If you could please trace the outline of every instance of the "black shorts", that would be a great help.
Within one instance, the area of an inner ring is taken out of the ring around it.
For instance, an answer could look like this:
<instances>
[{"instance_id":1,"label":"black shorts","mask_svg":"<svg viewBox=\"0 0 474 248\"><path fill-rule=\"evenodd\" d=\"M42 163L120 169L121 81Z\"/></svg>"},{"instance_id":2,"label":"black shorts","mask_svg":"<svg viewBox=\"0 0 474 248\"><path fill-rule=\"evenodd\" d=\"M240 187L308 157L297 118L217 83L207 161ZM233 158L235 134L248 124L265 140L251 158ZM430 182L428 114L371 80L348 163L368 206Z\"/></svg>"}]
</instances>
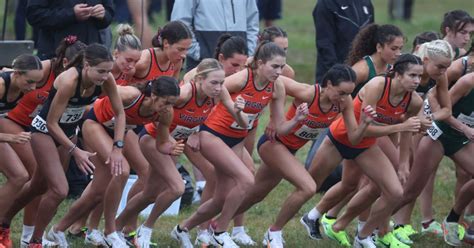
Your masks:
<instances>
[{"instance_id":1,"label":"black shorts","mask_svg":"<svg viewBox=\"0 0 474 248\"><path fill-rule=\"evenodd\" d=\"M199 130L208 132L220 138L227 146L231 148L238 144L244 140L244 138L236 138L227 136L217 132L217 131L214 130L203 124L202 123Z\"/></svg>"},{"instance_id":2,"label":"black shorts","mask_svg":"<svg viewBox=\"0 0 474 248\"><path fill-rule=\"evenodd\" d=\"M269 141L269 137L264 134L262 134L262 135L259 139L257 145L257 151L259 150L260 146L264 144L265 142ZM281 141L277 136L275 136L275 140L279 142L286 147L291 154L295 155L295 153L299 150L297 149L293 149L289 148L282 142Z\"/></svg>"},{"instance_id":3,"label":"black shorts","mask_svg":"<svg viewBox=\"0 0 474 248\"><path fill-rule=\"evenodd\" d=\"M329 131L328 134L328 136L331 141L334 145L338 151L344 159L352 160L354 159L363 152L369 148L356 148L350 147L346 145L341 143L336 140L335 139L331 133L331 131Z\"/></svg>"},{"instance_id":4,"label":"black shorts","mask_svg":"<svg viewBox=\"0 0 474 248\"><path fill-rule=\"evenodd\" d=\"M259 16L260 20L264 19L265 20L274 20L281 19L282 5L282 1L280 0L259 0L257 1L257 5L259 12Z\"/></svg>"}]
</instances>

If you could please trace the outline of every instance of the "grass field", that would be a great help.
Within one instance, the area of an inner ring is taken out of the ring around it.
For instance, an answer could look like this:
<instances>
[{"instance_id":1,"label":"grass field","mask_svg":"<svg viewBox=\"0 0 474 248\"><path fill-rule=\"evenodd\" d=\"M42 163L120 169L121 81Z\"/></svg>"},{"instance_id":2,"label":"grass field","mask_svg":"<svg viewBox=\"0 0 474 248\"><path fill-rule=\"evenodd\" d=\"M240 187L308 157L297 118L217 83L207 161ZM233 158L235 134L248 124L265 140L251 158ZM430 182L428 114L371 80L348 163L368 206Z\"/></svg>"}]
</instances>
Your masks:
<instances>
[{"instance_id":1,"label":"grass field","mask_svg":"<svg viewBox=\"0 0 474 248\"><path fill-rule=\"evenodd\" d=\"M315 54L314 28L312 18L312 11L316 1L300 0L287 1L284 4L284 19L276 22L288 32L290 43L288 62L295 70L297 80L306 83L314 83ZM464 9L474 15L474 2L470 0L415 0L413 20L409 23L401 21L392 22L401 28L407 38L407 43L403 49L408 52L411 48L410 44L415 35L420 32L430 30L438 30L444 12L451 9ZM260 244L264 233L275 217L282 202L293 189L287 182L283 182L262 202L251 209L247 214L247 227L251 236ZM447 214L453 203L453 191L455 178L452 161L444 160L438 171L434 201L435 214L438 221ZM307 238L305 231L299 223L299 219L303 213L309 210L320 199L321 195L317 195L302 208L294 219L290 221L284 230L284 236L287 247L338 247L334 243L327 240L316 242ZM179 245L170 238L169 233L174 225L182 219L188 217L197 207L193 206L183 210L178 217L163 217L155 224L154 239L162 247L176 247ZM414 239L415 243L412 247L448 247L442 240L434 237L419 236ZM387 15L387 0L373 0L376 12L376 23L389 23L390 21ZM21 229L21 214L14 219L12 230L14 241L18 242ZM66 212L72 201L65 201L58 210L54 223ZM13 38L13 20L12 11L10 11L7 37ZM417 207L413 217L413 223L419 231L420 215ZM302 162L306 156L308 145L298 152L297 156ZM72 247L84 247L81 241L71 241ZM155 27L164 23L163 15L159 15ZM254 159L258 166L260 160L255 152ZM354 223L349 230L350 235L354 235ZM266 123L268 116L264 115L261 124ZM258 128L259 134L264 129L263 125ZM195 237L194 230L191 235ZM3 0L0 4L3 7Z\"/></svg>"}]
</instances>

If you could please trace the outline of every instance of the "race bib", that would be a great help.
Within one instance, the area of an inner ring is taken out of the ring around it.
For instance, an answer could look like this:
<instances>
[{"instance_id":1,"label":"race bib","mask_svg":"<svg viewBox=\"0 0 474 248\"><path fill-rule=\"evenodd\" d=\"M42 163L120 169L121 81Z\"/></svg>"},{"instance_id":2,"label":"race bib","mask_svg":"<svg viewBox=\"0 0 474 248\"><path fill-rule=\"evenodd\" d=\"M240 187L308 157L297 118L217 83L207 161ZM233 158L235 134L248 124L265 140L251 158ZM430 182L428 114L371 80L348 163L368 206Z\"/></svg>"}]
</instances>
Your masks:
<instances>
[{"instance_id":1,"label":"race bib","mask_svg":"<svg viewBox=\"0 0 474 248\"><path fill-rule=\"evenodd\" d=\"M248 120L248 124L247 128L240 127L236 121L233 122L231 126L231 128L242 130L246 130L244 129L251 130L253 128L254 122L258 119L259 115L259 113L255 114L247 114Z\"/></svg>"},{"instance_id":2,"label":"race bib","mask_svg":"<svg viewBox=\"0 0 474 248\"><path fill-rule=\"evenodd\" d=\"M443 133L443 131L437 126L435 122L433 122L431 128L430 126L427 130L428 135L434 140L437 140Z\"/></svg>"},{"instance_id":3,"label":"race bib","mask_svg":"<svg viewBox=\"0 0 474 248\"><path fill-rule=\"evenodd\" d=\"M32 127L39 131L43 133L47 133L48 132L47 125L46 121L41 117L38 114L32 121L31 126L32 124Z\"/></svg>"},{"instance_id":4,"label":"race bib","mask_svg":"<svg viewBox=\"0 0 474 248\"><path fill-rule=\"evenodd\" d=\"M184 127L186 126L177 125L173 131L172 130L171 136L176 140L182 139L186 139L192 134L199 131L199 126L196 126L192 128Z\"/></svg>"},{"instance_id":5,"label":"race bib","mask_svg":"<svg viewBox=\"0 0 474 248\"><path fill-rule=\"evenodd\" d=\"M0 111L0 118L2 118L6 116L7 116L8 112L9 111Z\"/></svg>"},{"instance_id":6,"label":"race bib","mask_svg":"<svg viewBox=\"0 0 474 248\"><path fill-rule=\"evenodd\" d=\"M30 118L34 118L37 114L38 115L41 110L43 105L41 104L39 104L33 111L29 116Z\"/></svg>"},{"instance_id":7,"label":"race bib","mask_svg":"<svg viewBox=\"0 0 474 248\"><path fill-rule=\"evenodd\" d=\"M315 128L311 128L305 125L303 125L293 134L296 136L300 138L308 140L312 140L316 139L319 134L323 129Z\"/></svg>"},{"instance_id":8,"label":"race bib","mask_svg":"<svg viewBox=\"0 0 474 248\"><path fill-rule=\"evenodd\" d=\"M85 105L80 107L67 107L65 110L65 111L61 117L59 122L62 123L75 123L79 121L82 117L86 109Z\"/></svg>"},{"instance_id":9,"label":"race bib","mask_svg":"<svg viewBox=\"0 0 474 248\"><path fill-rule=\"evenodd\" d=\"M468 116L461 113L460 113L457 118L460 121L464 124L470 127L471 128L473 128L474 126L474 117L472 116Z\"/></svg>"}]
</instances>

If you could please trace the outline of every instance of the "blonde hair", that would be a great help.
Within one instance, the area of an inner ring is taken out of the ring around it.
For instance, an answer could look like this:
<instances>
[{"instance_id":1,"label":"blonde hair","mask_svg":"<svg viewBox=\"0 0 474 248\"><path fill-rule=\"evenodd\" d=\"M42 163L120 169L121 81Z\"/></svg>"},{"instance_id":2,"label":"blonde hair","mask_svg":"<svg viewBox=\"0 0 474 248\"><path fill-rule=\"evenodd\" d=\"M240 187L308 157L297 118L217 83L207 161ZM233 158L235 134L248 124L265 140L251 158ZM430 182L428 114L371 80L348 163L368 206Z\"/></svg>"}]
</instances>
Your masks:
<instances>
[{"instance_id":1,"label":"blonde hair","mask_svg":"<svg viewBox=\"0 0 474 248\"><path fill-rule=\"evenodd\" d=\"M204 77L202 78L207 78L207 76L210 72L219 70L223 70L223 67L221 63L215 59L211 58L205 58L207 59L203 59L196 68L196 73L194 77L195 78L199 76Z\"/></svg>"},{"instance_id":2,"label":"blonde hair","mask_svg":"<svg viewBox=\"0 0 474 248\"><path fill-rule=\"evenodd\" d=\"M141 43L139 38L134 34L134 30L133 29L130 25L126 24L119 24L116 29L116 31L118 35L118 37L116 41L115 48L116 49L121 52L126 50L128 48L135 50L141 50Z\"/></svg>"},{"instance_id":3,"label":"blonde hair","mask_svg":"<svg viewBox=\"0 0 474 248\"><path fill-rule=\"evenodd\" d=\"M441 57L449 58L451 61L453 60L455 55L453 50L451 46L447 41L438 39L439 40L435 40L421 44L419 48L414 54L422 59L425 57L427 57L431 59L436 56Z\"/></svg>"}]
</instances>

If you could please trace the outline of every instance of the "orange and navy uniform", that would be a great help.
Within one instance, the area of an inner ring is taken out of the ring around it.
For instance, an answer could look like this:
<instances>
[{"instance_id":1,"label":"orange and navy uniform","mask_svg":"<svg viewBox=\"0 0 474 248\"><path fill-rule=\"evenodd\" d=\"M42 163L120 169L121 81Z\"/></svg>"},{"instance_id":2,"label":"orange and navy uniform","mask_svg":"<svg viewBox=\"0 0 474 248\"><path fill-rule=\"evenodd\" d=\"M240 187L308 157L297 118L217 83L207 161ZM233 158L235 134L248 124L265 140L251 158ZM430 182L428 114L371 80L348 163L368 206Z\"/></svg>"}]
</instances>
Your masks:
<instances>
[{"instance_id":1,"label":"orange and navy uniform","mask_svg":"<svg viewBox=\"0 0 474 248\"><path fill-rule=\"evenodd\" d=\"M381 97L378 101L375 108L376 114L374 121L374 125L394 125L403 122L402 116L406 113L411 100L412 94L411 92L407 92L403 98L397 106L392 105L390 99L391 77L385 77L385 83L383 93ZM367 148L375 144L376 140L376 137L364 137L361 142L356 145L352 145L349 141L345 124L342 118L339 118L331 124L330 129L331 134L335 140L347 146L354 148ZM362 106L362 101L359 95L354 99L354 112L357 121L359 123Z\"/></svg>"},{"instance_id":2,"label":"orange and navy uniform","mask_svg":"<svg viewBox=\"0 0 474 248\"><path fill-rule=\"evenodd\" d=\"M169 65L167 69L163 70L160 67L157 61L157 56L156 52L154 48L149 48L148 51L151 55L151 60L150 65L148 69L148 72L145 77L141 78L136 78L135 76L134 81L136 82L140 82L152 80L156 79L161 76L168 76L173 77L173 76L176 71L175 65L171 63Z\"/></svg>"},{"instance_id":3,"label":"orange and navy uniform","mask_svg":"<svg viewBox=\"0 0 474 248\"><path fill-rule=\"evenodd\" d=\"M182 140L186 139L193 133L199 131L199 127L207 118L211 112L213 107L215 106L215 101L211 98L207 97L201 105L198 104L197 99L197 89L195 83L191 80L192 91L192 95L190 99L181 107L173 107L173 120L171 125L169 131L172 137L176 140ZM156 138L156 123L150 123L144 126L148 134L154 138Z\"/></svg>"},{"instance_id":4,"label":"orange and navy uniform","mask_svg":"<svg viewBox=\"0 0 474 248\"><path fill-rule=\"evenodd\" d=\"M289 134L282 136L278 135L277 137L279 141L287 147L292 150L297 150L306 144L309 140L313 140L317 138L318 134L330 125L336 118L340 112L340 107L337 105L333 105L327 112L323 112L323 111L320 107L319 100L320 102L320 95L321 89L319 85L315 85L315 94L313 99L308 108L309 112L305 119L300 122L293 128ZM286 115L286 119L288 120L292 119L295 115L297 106L296 108L294 101Z\"/></svg>"},{"instance_id":5,"label":"orange and navy uniform","mask_svg":"<svg viewBox=\"0 0 474 248\"><path fill-rule=\"evenodd\" d=\"M44 102L47 100L50 90L53 85L56 76L52 68L51 68L47 79L44 85L28 93L23 96L15 107L8 113L7 118L24 127L30 126L33 119L40 111L42 107Z\"/></svg>"},{"instance_id":6,"label":"orange and navy uniform","mask_svg":"<svg viewBox=\"0 0 474 248\"><path fill-rule=\"evenodd\" d=\"M132 80L127 79L127 75L125 73L121 72L120 73L115 79L116 85L125 86L129 85L134 82L130 81Z\"/></svg>"},{"instance_id":7,"label":"orange and navy uniform","mask_svg":"<svg viewBox=\"0 0 474 248\"><path fill-rule=\"evenodd\" d=\"M234 101L239 94L245 101L245 105L243 112L247 114L249 122L247 128L240 127L222 103L219 103L204 123L209 128L220 134L234 138L243 138L247 136L249 130L250 130L254 127L254 123L258 118L261 112L268 104L272 98L274 90L274 82L269 82L264 88L260 90L256 88L253 73L251 69L248 69L248 76L246 84L240 92L231 93L231 97Z\"/></svg>"},{"instance_id":8,"label":"orange and navy uniform","mask_svg":"<svg viewBox=\"0 0 474 248\"><path fill-rule=\"evenodd\" d=\"M149 116L141 116L139 112L142 103L146 95L141 94L129 105L124 107L125 114L126 118L126 130L130 130L135 128L155 121L158 119L159 115L158 113L154 113L153 115ZM96 101L93 106L93 111L97 121L98 122L109 128L113 128L115 124L114 113L112 107L109 97L105 97Z\"/></svg>"}]
</instances>

